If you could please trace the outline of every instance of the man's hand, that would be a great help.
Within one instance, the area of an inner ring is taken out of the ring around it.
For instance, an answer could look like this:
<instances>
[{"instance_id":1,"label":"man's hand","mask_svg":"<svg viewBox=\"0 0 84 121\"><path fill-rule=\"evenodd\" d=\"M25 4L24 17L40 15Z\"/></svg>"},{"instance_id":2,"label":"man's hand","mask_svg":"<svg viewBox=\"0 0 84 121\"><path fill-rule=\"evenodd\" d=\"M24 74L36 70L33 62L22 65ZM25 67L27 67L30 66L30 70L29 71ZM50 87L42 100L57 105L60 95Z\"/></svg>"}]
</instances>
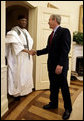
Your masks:
<instances>
[{"instance_id":1,"label":"man's hand","mask_svg":"<svg viewBox=\"0 0 84 121\"><path fill-rule=\"evenodd\" d=\"M35 50L31 50L30 49L29 54L33 56L34 55L36 55L36 51Z\"/></svg>"},{"instance_id":2,"label":"man's hand","mask_svg":"<svg viewBox=\"0 0 84 121\"><path fill-rule=\"evenodd\" d=\"M63 66L57 65L55 72L55 73L59 75L60 74L62 73Z\"/></svg>"}]
</instances>

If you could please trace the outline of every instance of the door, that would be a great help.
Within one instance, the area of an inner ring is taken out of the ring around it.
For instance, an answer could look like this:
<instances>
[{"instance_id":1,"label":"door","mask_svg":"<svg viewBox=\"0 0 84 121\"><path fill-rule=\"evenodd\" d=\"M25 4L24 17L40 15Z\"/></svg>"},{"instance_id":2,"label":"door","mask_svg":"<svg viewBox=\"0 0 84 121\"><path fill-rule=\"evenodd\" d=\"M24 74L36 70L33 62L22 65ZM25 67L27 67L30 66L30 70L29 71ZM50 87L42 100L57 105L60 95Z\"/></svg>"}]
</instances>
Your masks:
<instances>
[{"instance_id":1,"label":"door","mask_svg":"<svg viewBox=\"0 0 84 121\"><path fill-rule=\"evenodd\" d=\"M48 8L38 7L37 10L37 39L36 50L39 50L45 48L47 44L48 37L52 30L49 28L48 21L51 14L57 14L61 15L62 19L61 24L62 27L66 27L70 29L68 30L70 30L72 34L71 25L71 18L70 14L63 11L61 11L58 9ZM49 89L49 81L48 77L47 64L47 59L48 55L44 55L40 56L36 56L36 76L35 89L38 90L45 89ZM68 82L69 80L68 84L70 85L70 70L67 72L69 72L68 75ZM71 60L71 51L69 55L69 56Z\"/></svg>"}]
</instances>

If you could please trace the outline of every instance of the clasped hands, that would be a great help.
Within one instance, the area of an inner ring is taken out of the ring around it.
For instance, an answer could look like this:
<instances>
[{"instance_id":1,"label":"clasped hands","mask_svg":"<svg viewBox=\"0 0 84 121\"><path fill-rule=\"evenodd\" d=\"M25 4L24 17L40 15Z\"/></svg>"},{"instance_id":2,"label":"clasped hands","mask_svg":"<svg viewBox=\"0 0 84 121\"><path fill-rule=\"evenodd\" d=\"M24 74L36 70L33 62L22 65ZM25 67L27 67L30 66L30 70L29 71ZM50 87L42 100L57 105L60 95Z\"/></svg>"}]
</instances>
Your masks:
<instances>
[{"instance_id":1,"label":"clasped hands","mask_svg":"<svg viewBox=\"0 0 84 121\"><path fill-rule=\"evenodd\" d=\"M36 50L32 50L34 49L30 50L29 51L28 53L33 56L36 55L37 51L36 53Z\"/></svg>"}]
</instances>

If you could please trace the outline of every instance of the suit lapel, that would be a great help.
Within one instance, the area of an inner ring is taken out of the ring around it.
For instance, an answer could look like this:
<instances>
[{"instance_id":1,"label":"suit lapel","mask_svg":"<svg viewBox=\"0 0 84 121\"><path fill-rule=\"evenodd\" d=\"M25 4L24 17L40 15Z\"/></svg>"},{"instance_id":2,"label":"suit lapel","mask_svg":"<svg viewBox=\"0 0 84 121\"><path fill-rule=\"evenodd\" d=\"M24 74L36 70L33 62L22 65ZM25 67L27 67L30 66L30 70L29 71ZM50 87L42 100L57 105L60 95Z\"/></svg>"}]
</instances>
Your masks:
<instances>
[{"instance_id":1,"label":"suit lapel","mask_svg":"<svg viewBox=\"0 0 84 121\"><path fill-rule=\"evenodd\" d=\"M54 35L52 41L51 45L52 47L52 45L54 41L55 39L56 41L56 39L59 35L60 31L62 27L60 26L59 26ZM48 41L48 45L50 40L50 38ZM51 48L51 47L50 47L50 48Z\"/></svg>"},{"instance_id":2,"label":"suit lapel","mask_svg":"<svg viewBox=\"0 0 84 121\"><path fill-rule=\"evenodd\" d=\"M60 26L59 26L54 35L53 38L57 36L61 28Z\"/></svg>"},{"instance_id":3,"label":"suit lapel","mask_svg":"<svg viewBox=\"0 0 84 121\"><path fill-rule=\"evenodd\" d=\"M59 25L59 27L56 31L54 35L52 41L52 45L55 39L56 42L56 38L58 38L60 33L61 27Z\"/></svg>"}]
</instances>

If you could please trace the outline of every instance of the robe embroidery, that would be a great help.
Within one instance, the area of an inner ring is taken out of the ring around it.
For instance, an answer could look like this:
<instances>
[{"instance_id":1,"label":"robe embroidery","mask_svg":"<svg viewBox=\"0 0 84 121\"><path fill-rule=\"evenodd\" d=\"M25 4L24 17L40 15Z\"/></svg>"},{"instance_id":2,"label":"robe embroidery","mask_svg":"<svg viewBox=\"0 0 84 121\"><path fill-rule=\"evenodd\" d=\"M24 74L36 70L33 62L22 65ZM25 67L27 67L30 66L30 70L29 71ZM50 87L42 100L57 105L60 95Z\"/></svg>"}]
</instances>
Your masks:
<instances>
[{"instance_id":1,"label":"robe embroidery","mask_svg":"<svg viewBox=\"0 0 84 121\"><path fill-rule=\"evenodd\" d=\"M27 36L25 32L21 30L23 33L26 39L27 44L27 48L26 46L25 44L24 47L26 47L25 50L26 48L29 50L29 46ZM21 33L19 29L14 27L12 30L16 31L19 36ZM29 59L30 59L30 55L28 54Z\"/></svg>"}]
</instances>

